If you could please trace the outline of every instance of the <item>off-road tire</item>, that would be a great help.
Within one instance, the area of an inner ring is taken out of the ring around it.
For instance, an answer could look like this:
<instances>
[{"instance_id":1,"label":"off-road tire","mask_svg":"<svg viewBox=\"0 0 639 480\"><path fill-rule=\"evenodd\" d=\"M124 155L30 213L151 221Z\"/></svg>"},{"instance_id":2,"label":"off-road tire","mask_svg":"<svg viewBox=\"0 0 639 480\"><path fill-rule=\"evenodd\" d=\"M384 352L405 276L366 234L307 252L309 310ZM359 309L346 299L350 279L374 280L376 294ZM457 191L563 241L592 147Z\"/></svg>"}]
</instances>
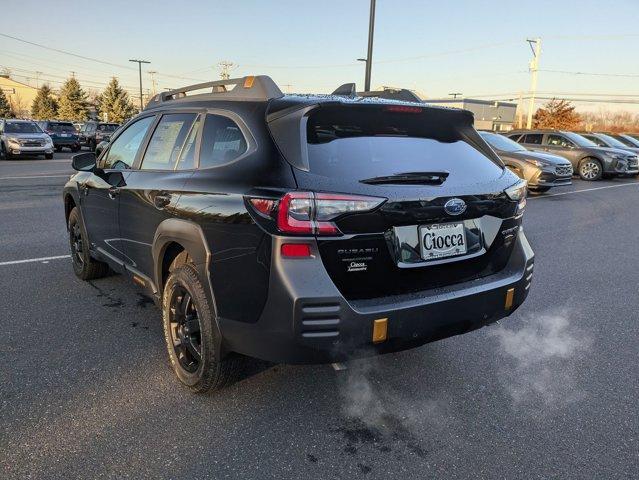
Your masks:
<instances>
[{"instance_id":1,"label":"off-road tire","mask_svg":"<svg viewBox=\"0 0 639 480\"><path fill-rule=\"evenodd\" d=\"M219 347L221 343L215 322L215 310L208 300L203 286L199 279L194 266L190 263L186 263L174 268L169 274L164 287L162 299L163 326L166 345L171 365L180 382L196 393L204 393L221 388L233 382L238 376L241 364L240 359L232 355L222 358ZM191 372L182 367L174 346L174 336L171 330L171 304L176 288L186 290L190 296L197 312L200 330L201 359L195 371Z\"/></svg>"},{"instance_id":2,"label":"off-road tire","mask_svg":"<svg viewBox=\"0 0 639 480\"><path fill-rule=\"evenodd\" d=\"M110 273L110 269L107 264L96 260L91 257L89 251L89 243L80 210L75 206L69 215L68 226L69 238L73 268L74 272L78 278L86 281L106 276ZM76 237L78 233L81 238L81 244L78 245Z\"/></svg>"}]
</instances>

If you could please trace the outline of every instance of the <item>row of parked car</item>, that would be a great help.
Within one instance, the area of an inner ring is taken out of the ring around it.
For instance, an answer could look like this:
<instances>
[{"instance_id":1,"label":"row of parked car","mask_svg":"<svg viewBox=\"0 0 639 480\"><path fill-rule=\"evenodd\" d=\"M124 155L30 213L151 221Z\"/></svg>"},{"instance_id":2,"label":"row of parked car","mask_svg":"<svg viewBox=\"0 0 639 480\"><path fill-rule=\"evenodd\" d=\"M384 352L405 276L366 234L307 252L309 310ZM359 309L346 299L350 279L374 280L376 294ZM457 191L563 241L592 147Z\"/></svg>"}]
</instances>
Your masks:
<instances>
[{"instance_id":1,"label":"row of parked car","mask_svg":"<svg viewBox=\"0 0 639 480\"><path fill-rule=\"evenodd\" d=\"M51 120L39 121L11 119L0 119L0 158L24 156L37 156L42 155L48 159L53 158L54 151L62 151L65 147L77 153L82 147L86 147L95 152L98 143L109 140L112 133L118 128L120 124L91 121L84 123L79 131L73 123L64 121L55 121Z\"/></svg>"},{"instance_id":2,"label":"row of parked car","mask_svg":"<svg viewBox=\"0 0 639 480\"><path fill-rule=\"evenodd\" d=\"M480 134L500 156L508 168L520 177L527 180L530 191L543 192L555 186L570 185L573 173L577 173L582 180L593 181L614 176L631 176L639 174L639 140L631 135L598 133L579 133L556 130L514 130L502 135L491 132L480 132Z\"/></svg>"}]
</instances>

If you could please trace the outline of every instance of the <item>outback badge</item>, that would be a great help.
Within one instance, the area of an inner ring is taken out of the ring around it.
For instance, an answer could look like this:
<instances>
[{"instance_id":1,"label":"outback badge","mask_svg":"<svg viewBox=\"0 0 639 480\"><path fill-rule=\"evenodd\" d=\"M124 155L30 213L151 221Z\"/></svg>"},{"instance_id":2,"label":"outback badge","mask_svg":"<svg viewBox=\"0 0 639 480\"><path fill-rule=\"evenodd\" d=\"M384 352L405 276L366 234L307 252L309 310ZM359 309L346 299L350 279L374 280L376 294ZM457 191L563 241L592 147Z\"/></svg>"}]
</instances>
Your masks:
<instances>
[{"instance_id":1,"label":"outback badge","mask_svg":"<svg viewBox=\"0 0 639 480\"><path fill-rule=\"evenodd\" d=\"M444 204L444 209L447 214L454 216L460 215L466 211L467 206L464 200L457 198L453 198L449 200Z\"/></svg>"}]
</instances>

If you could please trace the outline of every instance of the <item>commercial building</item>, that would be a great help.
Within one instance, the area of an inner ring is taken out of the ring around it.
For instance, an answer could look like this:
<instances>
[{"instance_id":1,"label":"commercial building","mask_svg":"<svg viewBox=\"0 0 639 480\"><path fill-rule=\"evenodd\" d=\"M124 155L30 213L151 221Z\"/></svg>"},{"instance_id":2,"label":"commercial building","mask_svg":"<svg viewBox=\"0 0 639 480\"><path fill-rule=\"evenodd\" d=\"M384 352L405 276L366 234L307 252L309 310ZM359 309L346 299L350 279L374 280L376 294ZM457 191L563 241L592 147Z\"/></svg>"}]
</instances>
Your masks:
<instances>
[{"instance_id":1,"label":"commercial building","mask_svg":"<svg viewBox=\"0 0 639 480\"><path fill-rule=\"evenodd\" d=\"M517 104L503 101L484 100L468 98L457 98L455 99L430 99L424 100L425 103L463 109L473 112L475 119L475 128L479 130L504 131L508 131L513 129L516 121Z\"/></svg>"},{"instance_id":2,"label":"commercial building","mask_svg":"<svg viewBox=\"0 0 639 480\"><path fill-rule=\"evenodd\" d=\"M29 118L33 101L38 93L38 89L23 83L18 82L12 79L7 74L0 74L0 88L8 99L14 113L19 118Z\"/></svg>"}]
</instances>

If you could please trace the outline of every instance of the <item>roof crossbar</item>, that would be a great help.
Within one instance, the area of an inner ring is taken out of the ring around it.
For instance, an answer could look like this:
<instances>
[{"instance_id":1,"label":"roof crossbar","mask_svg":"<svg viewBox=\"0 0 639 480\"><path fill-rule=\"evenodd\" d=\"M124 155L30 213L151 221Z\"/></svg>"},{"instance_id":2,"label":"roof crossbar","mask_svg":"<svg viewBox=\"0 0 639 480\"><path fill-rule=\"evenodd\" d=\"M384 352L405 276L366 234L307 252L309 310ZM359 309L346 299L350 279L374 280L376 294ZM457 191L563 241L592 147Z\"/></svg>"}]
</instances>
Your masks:
<instances>
[{"instance_id":1,"label":"roof crossbar","mask_svg":"<svg viewBox=\"0 0 639 480\"><path fill-rule=\"evenodd\" d=\"M175 89L158 94L148 103L147 108L158 104L164 102L182 98L187 96L187 92L191 92L210 88L209 92L198 94L198 96L210 96L215 99L226 100L239 100L266 101L275 98L279 98L283 96L282 92L276 84L269 76L261 75L227 79L197 84ZM234 88L227 88L232 85Z\"/></svg>"}]
</instances>

